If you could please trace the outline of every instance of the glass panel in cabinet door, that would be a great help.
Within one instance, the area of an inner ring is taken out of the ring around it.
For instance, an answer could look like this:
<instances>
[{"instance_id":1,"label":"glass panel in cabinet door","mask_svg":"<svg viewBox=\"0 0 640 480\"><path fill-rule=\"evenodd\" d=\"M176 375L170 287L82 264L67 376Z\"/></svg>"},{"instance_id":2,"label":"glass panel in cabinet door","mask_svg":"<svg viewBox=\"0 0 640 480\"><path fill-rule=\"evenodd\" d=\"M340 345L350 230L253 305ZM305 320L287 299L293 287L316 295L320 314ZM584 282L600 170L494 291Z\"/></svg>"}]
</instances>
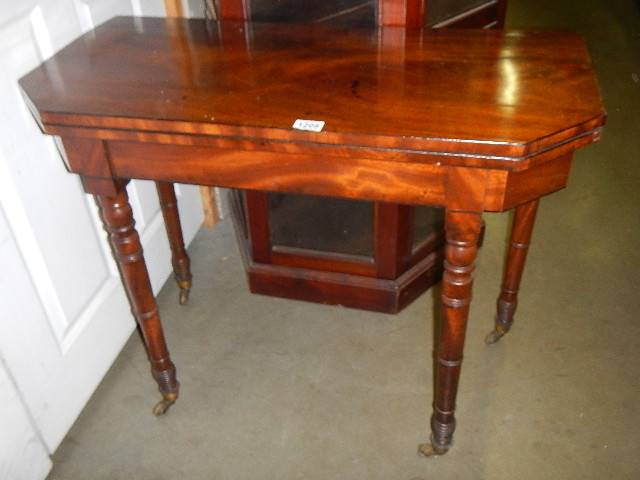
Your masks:
<instances>
[{"instance_id":1,"label":"glass panel in cabinet door","mask_svg":"<svg viewBox=\"0 0 640 480\"><path fill-rule=\"evenodd\" d=\"M433 26L439 23L457 16L483 5L494 2L483 0L429 0L426 5L426 24L429 26Z\"/></svg>"},{"instance_id":2,"label":"glass panel in cabinet door","mask_svg":"<svg viewBox=\"0 0 640 480\"><path fill-rule=\"evenodd\" d=\"M373 206L371 202L347 200L325 197L273 193L269 195L271 242L274 248L281 246L369 257L373 257Z\"/></svg>"},{"instance_id":3,"label":"glass panel in cabinet door","mask_svg":"<svg viewBox=\"0 0 640 480\"><path fill-rule=\"evenodd\" d=\"M377 0L248 0L251 21L264 22L317 22L354 27L375 26Z\"/></svg>"},{"instance_id":4,"label":"glass panel in cabinet door","mask_svg":"<svg viewBox=\"0 0 640 480\"><path fill-rule=\"evenodd\" d=\"M441 234L444 227L444 209L439 207L421 206L417 206L415 209L415 225L413 249L415 250L433 235Z\"/></svg>"}]
</instances>

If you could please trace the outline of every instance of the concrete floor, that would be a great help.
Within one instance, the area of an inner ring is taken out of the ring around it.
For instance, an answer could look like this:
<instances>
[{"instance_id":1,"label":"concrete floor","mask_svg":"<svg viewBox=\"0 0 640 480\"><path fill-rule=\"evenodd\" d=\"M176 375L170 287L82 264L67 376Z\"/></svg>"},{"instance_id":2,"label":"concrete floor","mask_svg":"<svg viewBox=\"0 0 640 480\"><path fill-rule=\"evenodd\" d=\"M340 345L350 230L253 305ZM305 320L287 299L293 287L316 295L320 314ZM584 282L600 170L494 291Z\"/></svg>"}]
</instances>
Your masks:
<instances>
[{"instance_id":1,"label":"concrete floor","mask_svg":"<svg viewBox=\"0 0 640 480\"><path fill-rule=\"evenodd\" d=\"M514 331L497 346L486 348L481 339L491 326L502 265L509 215L487 215L488 233L480 255L459 397L458 427L455 446L445 458L425 459L416 456L416 444L426 440L432 393L432 335L433 293L427 293L397 317L249 295L229 222L199 234L189 250L194 263L195 285L188 307L178 307L176 287L169 281L158 299L182 386L181 397L165 418L154 418L149 411L157 395L139 337L134 334L55 455L50 479L431 479L640 478L640 348L640 297L637 292L640 281L640 160L640 15L636 4L619 0L515 0L510 3L510 27L543 27L577 30L587 36L610 117L602 142L577 153L569 188L542 201Z\"/></svg>"}]
</instances>

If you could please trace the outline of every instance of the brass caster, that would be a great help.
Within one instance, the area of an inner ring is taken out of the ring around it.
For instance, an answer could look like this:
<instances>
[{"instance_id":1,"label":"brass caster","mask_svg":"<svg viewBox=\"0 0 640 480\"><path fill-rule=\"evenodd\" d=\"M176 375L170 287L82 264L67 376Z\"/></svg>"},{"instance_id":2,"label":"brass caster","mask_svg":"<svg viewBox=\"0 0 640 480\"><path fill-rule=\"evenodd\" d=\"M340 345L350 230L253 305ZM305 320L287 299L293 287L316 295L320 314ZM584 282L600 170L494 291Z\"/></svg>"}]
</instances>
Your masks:
<instances>
[{"instance_id":1,"label":"brass caster","mask_svg":"<svg viewBox=\"0 0 640 480\"><path fill-rule=\"evenodd\" d=\"M485 344L490 345L492 345L498 342L505 334L506 333L496 329L493 329L485 338Z\"/></svg>"},{"instance_id":2,"label":"brass caster","mask_svg":"<svg viewBox=\"0 0 640 480\"><path fill-rule=\"evenodd\" d=\"M190 290L189 288L183 289L181 287L179 294L179 303L180 305L184 305L188 302Z\"/></svg>"},{"instance_id":3,"label":"brass caster","mask_svg":"<svg viewBox=\"0 0 640 480\"><path fill-rule=\"evenodd\" d=\"M177 284L180 290L179 295L179 305L184 305L188 302L190 290L192 285L190 280L178 280Z\"/></svg>"},{"instance_id":4,"label":"brass caster","mask_svg":"<svg viewBox=\"0 0 640 480\"><path fill-rule=\"evenodd\" d=\"M431 442L427 443L419 444L418 449L418 455L425 457L434 457L443 455L448 452L448 447L444 448L436 446Z\"/></svg>"},{"instance_id":5,"label":"brass caster","mask_svg":"<svg viewBox=\"0 0 640 480\"><path fill-rule=\"evenodd\" d=\"M153 415L158 416L164 415L168 411L169 407L175 403L178 396L177 392L172 393L163 393L163 399L159 402L153 407Z\"/></svg>"}]
</instances>

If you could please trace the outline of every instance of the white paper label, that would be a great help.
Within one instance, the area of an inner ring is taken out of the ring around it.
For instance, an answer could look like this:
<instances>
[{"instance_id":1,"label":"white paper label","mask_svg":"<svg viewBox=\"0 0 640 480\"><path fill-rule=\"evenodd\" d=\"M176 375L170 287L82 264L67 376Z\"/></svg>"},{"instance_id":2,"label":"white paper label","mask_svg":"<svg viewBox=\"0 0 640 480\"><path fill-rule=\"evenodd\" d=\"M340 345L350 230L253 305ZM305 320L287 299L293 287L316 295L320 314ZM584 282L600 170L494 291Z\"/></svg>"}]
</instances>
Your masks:
<instances>
[{"instance_id":1,"label":"white paper label","mask_svg":"<svg viewBox=\"0 0 640 480\"><path fill-rule=\"evenodd\" d=\"M294 129L315 132L321 132L326 122L322 121L314 120L296 119L292 126Z\"/></svg>"}]
</instances>

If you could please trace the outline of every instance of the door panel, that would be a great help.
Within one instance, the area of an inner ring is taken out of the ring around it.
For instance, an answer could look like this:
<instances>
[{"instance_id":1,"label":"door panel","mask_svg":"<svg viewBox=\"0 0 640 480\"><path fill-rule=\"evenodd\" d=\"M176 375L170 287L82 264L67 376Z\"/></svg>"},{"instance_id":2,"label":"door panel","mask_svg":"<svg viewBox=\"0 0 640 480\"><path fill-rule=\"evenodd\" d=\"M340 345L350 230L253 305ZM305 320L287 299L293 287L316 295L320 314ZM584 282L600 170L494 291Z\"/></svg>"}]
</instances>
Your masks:
<instances>
[{"instance_id":1,"label":"door panel","mask_svg":"<svg viewBox=\"0 0 640 480\"><path fill-rule=\"evenodd\" d=\"M93 198L84 194L78 178L66 171L53 139L42 135L23 102L16 80L85 31L119 14L163 15L163 0L28 0L3 4L0 14L0 125L3 133L0 138L0 297L0 355L38 434L47 452L53 452L106 372L134 328L134 322ZM128 186L155 293L171 273L170 253L154 183L134 181ZM197 186L178 186L177 192L186 243L191 240L203 221Z\"/></svg>"},{"instance_id":2,"label":"door panel","mask_svg":"<svg viewBox=\"0 0 640 480\"><path fill-rule=\"evenodd\" d=\"M74 0L77 10L82 12L82 25L83 31L89 30L103 23L110 18L117 15L133 15L134 13L132 2L129 0Z\"/></svg>"},{"instance_id":3,"label":"door panel","mask_svg":"<svg viewBox=\"0 0 640 480\"><path fill-rule=\"evenodd\" d=\"M0 406L0 425L2 425L2 435L0 435L0 452L4 452L4 456L0 458L0 479L25 480L44 478L51 466L51 462L46 450L42 444L25 408L21 401L17 390L3 364L0 361Z\"/></svg>"},{"instance_id":4,"label":"door panel","mask_svg":"<svg viewBox=\"0 0 640 480\"><path fill-rule=\"evenodd\" d=\"M0 84L3 105L2 120L5 129L10 125L11 135L0 136L0 148L5 159L12 159L7 164L13 185L9 187L14 195L13 208L21 211L23 222L16 218L14 232L25 253L47 311L50 315L57 338L61 340L85 306L86 302L108 278L108 270L98 244L94 226L77 178L64 174L52 139L42 135L23 102L15 81L52 53L48 32L43 30L44 22L41 8L37 6L27 14L20 16L0 30L0 64L4 66ZM75 282L74 289L68 288L70 270L83 281ZM87 258L99 260L87 262Z\"/></svg>"},{"instance_id":5,"label":"door panel","mask_svg":"<svg viewBox=\"0 0 640 480\"><path fill-rule=\"evenodd\" d=\"M134 181L128 188L131 203L136 221L136 227L143 233L149 224L161 213L157 197L157 194L154 183L149 181Z\"/></svg>"}]
</instances>

